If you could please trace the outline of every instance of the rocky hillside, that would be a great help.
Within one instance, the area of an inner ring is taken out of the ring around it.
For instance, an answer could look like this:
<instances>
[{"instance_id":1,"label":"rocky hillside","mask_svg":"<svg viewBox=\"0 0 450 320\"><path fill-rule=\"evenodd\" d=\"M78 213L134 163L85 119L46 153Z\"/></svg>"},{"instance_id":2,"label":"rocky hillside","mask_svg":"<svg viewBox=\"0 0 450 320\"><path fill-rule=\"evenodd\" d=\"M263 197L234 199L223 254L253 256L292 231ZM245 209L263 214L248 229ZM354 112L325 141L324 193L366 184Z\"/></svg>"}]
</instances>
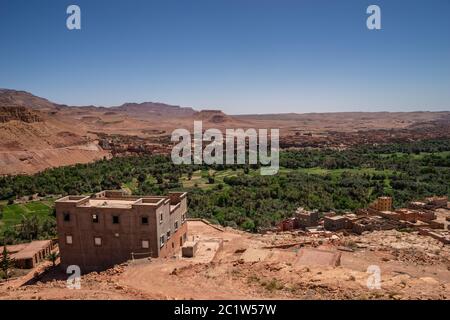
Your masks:
<instances>
[{"instance_id":1,"label":"rocky hillside","mask_svg":"<svg viewBox=\"0 0 450 320\"><path fill-rule=\"evenodd\" d=\"M241 128L279 128L281 138L280 145L286 147L295 147L310 146L317 147L328 146L339 147L364 143L385 143L388 137L401 141L448 136L448 124L450 112L427 112L329 113L250 115L230 116L219 110L207 110L197 111L192 108L152 102L136 103L126 103L117 107L72 106L57 104L24 91L0 89L0 174L31 173L50 167L92 161L117 151L121 154L136 150L151 154L166 152L171 145L170 134L176 128L193 129L194 120L203 121L203 129L216 128L221 130ZM114 149L103 150L97 143L105 136L109 144L115 142Z\"/></svg>"},{"instance_id":2,"label":"rocky hillside","mask_svg":"<svg viewBox=\"0 0 450 320\"><path fill-rule=\"evenodd\" d=\"M60 113L64 108L47 100L23 91L0 89L0 174L10 174L33 173L50 167L78 163L89 162L108 155L100 147L93 145L92 138L88 136L86 130L81 126L74 126L74 120Z\"/></svg>"},{"instance_id":3,"label":"rocky hillside","mask_svg":"<svg viewBox=\"0 0 450 320\"><path fill-rule=\"evenodd\" d=\"M52 110L59 106L51 102L46 99L35 96L25 91L21 91L6 89L0 89L0 106L19 106L31 108L35 109L48 110Z\"/></svg>"},{"instance_id":4,"label":"rocky hillside","mask_svg":"<svg viewBox=\"0 0 450 320\"><path fill-rule=\"evenodd\" d=\"M43 121L42 117L39 112L33 110L26 107L20 106L0 106L0 123L4 123L15 120L28 123L41 122Z\"/></svg>"},{"instance_id":5,"label":"rocky hillside","mask_svg":"<svg viewBox=\"0 0 450 320\"><path fill-rule=\"evenodd\" d=\"M161 103L145 102L143 103L127 103L122 105L118 107L114 107L110 108L113 112L125 113L130 116L145 118L169 118L171 117L176 118L185 117L189 117L193 116L196 112L193 108L176 106Z\"/></svg>"}]
</instances>

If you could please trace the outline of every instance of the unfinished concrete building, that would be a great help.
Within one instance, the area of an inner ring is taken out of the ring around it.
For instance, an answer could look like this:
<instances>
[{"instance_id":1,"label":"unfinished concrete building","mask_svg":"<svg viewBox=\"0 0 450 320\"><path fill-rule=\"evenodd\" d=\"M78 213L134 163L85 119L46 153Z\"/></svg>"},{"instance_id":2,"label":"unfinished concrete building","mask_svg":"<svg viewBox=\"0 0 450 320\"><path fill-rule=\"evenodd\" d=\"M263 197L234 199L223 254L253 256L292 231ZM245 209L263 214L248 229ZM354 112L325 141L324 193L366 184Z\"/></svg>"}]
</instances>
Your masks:
<instances>
[{"instance_id":1,"label":"unfinished concrete building","mask_svg":"<svg viewBox=\"0 0 450 320\"><path fill-rule=\"evenodd\" d=\"M78 265L83 272L105 269L112 266L129 260L133 257L139 258L150 257L169 257L179 250L187 239L187 225L186 221L187 205L186 193L171 193L167 196L128 196L122 191L104 191L91 196L67 196L55 202L57 226L61 259L61 266L65 268L70 265Z\"/></svg>"}]
</instances>

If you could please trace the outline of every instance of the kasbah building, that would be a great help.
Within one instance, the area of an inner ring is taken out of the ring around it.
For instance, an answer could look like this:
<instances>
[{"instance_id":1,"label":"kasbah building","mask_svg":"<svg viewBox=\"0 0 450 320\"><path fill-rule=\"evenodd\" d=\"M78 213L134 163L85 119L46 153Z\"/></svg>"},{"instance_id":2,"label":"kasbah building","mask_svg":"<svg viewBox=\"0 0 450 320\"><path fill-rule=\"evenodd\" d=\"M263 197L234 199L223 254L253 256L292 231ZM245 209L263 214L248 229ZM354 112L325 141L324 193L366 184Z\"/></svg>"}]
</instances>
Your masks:
<instances>
[{"instance_id":1,"label":"kasbah building","mask_svg":"<svg viewBox=\"0 0 450 320\"><path fill-rule=\"evenodd\" d=\"M68 196L55 201L57 226L61 261L61 267L65 269L71 265L79 266L82 273L103 270L134 258L157 257L169 257L179 251L187 239L187 225L186 221L187 205L187 194L174 192L166 196L133 196L127 195L122 191L103 191L91 196Z\"/></svg>"}]
</instances>

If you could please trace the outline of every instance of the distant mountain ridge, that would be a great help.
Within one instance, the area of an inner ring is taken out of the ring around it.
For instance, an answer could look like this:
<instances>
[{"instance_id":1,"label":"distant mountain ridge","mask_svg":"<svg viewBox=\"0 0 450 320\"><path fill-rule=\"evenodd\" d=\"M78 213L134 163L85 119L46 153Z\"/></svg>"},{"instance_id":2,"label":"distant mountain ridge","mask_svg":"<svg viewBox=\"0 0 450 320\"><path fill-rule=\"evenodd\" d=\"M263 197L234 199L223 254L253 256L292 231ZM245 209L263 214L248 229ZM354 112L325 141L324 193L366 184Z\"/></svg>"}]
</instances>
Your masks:
<instances>
[{"instance_id":1,"label":"distant mountain ridge","mask_svg":"<svg viewBox=\"0 0 450 320\"><path fill-rule=\"evenodd\" d=\"M20 106L35 109L45 109L50 110L55 109L57 105L44 98L38 97L28 92L8 89L0 89L0 106L9 106L7 107L16 106Z\"/></svg>"},{"instance_id":2,"label":"distant mountain ridge","mask_svg":"<svg viewBox=\"0 0 450 320\"><path fill-rule=\"evenodd\" d=\"M146 102L141 103L126 103L120 106L108 108L112 111L124 112L130 115L146 117L151 116L155 116L159 117L163 116L184 117L190 117L197 113L193 108L170 105L162 103Z\"/></svg>"},{"instance_id":3,"label":"distant mountain ridge","mask_svg":"<svg viewBox=\"0 0 450 320\"><path fill-rule=\"evenodd\" d=\"M109 107L88 105L89 106L72 106L64 104L60 104L54 103L46 99L34 95L26 91L15 90L11 89L4 89L0 88L0 106L6 106L11 107L18 106L46 111L53 111L66 108L79 109L83 110L96 111L102 110L106 112L122 112L131 116L144 117L154 116L158 117L162 117L166 116L171 117L189 117L194 115L199 112L190 107L184 107L157 102L129 103L125 103L119 106L113 106Z\"/></svg>"},{"instance_id":4,"label":"distant mountain ridge","mask_svg":"<svg viewBox=\"0 0 450 320\"><path fill-rule=\"evenodd\" d=\"M214 128L221 130L244 128L267 129L272 128L279 129L281 141L287 146L305 146L305 139L309 139L307 145L326 145L330 143L341 146L341 136L351 136L361 132L368 132L369 137L379 134L391 136L398 134L407 138L419 136L433 137L445 135L450 119L450 112L369 112L264 114L260 115L229 115L220 110L200 110L157 102L125 103L119 106L71 106L55 103L25 91L0 89L0 174L34 173L50 167L89 162L113 155L111 149L103 149L100 142L106 139L119 142L115 149L123 153L143 142L148 145L151 154L169 146L171 131L181 128L193 131L194 121L202 121L203 129ZM376 138L372 141L384 141Z\"/></svg>"}]
</instances>

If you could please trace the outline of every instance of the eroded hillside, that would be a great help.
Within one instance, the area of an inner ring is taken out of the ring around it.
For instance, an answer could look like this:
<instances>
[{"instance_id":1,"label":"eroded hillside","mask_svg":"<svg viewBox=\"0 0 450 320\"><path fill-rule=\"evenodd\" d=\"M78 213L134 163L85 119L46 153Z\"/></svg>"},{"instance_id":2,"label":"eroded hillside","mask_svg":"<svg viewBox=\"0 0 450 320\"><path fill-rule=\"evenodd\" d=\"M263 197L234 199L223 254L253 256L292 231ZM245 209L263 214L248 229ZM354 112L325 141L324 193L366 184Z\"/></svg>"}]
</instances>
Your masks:
<instances>
[{"instance_id":1,"label":"eroded hillside","mask_svg":"<svg viewBox=\"0 0 450 320\"><path fill-rule=\"evenodd\" d=\"M51 167L89 162L105 157L132 154L167 154L172 145L170 139L173 129L183 128L194 132L194 121L202 121L203 129L214 128L221 130L242 128L269 129L280 129L280 147L287 148L317 147L344 148L355 145L388 143L450 137L450 112L423 112L391 113L387 112L367 113L332 113L247 115L233 116L218 110L195 110L189 107L183 107L151 102L137 103L126 103L117 107L71 106L57 104L23 91L0 89L0 175L5 174L34 173Z\"/></svg>"}]
</instances>

